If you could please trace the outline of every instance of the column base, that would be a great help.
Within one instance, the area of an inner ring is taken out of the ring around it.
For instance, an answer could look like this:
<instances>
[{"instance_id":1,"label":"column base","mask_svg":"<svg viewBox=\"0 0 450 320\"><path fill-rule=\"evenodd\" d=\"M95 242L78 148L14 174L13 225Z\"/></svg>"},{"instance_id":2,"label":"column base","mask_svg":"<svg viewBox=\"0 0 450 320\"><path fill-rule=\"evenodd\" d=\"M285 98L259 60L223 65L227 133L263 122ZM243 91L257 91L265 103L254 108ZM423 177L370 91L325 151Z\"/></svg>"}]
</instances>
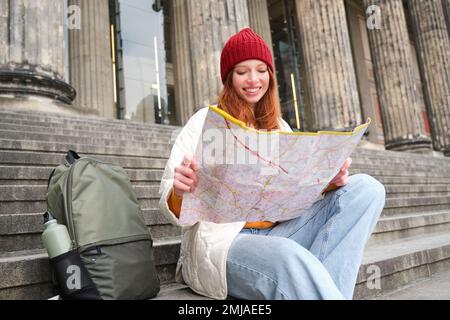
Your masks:
<instances>
[{"instance_id":1,"label":"column base","mask_svg":"<svg viewBox=\"0 0 450 320\"><path fill-rule=\"evenodd\" d=\"M16 69L2 69L0 72L0 94L25 95L36 95L43 96L57 100L70 105L75 98L76 92L74 88L65 82L54 77L31 70Z\"/></svg>"},{"instance_id":2,"label":"column base","mask_svg":"<svg viewBox=\"0 0 450 320\"><path fill-rule=\"evenodd\" d=\"M386 150L398 151L402 151L422 153L428 153L432 151L432 145L431 140L427 137L421 136L412 138L392 140L385 143Z\"/></svg>"},{"instance_id":3,"label":"column base","mask_svg":"<svg viewBox=\"0 0 450 320\"><path fill-rule=\"evenodd\" d=\"M450 157L450 147L449 147L443 150L444 157L445 156L446 157Z\"/></svg>"},{"instance_id":4,"label":"column base","mask_svg":"<svg viewBox=\"0 0 450 320\"><path fill-rule=\"evenodd\" d=\"M35 112L46 112L62 114L73 115L78 115L85 114L79 110L78 109L56 100L47 97L41 96L28 95L24 96L16 95L2 95L0 92L0 109L13 110L21 109L22 110L27 110Z\"/></svg>"}]
</instances>

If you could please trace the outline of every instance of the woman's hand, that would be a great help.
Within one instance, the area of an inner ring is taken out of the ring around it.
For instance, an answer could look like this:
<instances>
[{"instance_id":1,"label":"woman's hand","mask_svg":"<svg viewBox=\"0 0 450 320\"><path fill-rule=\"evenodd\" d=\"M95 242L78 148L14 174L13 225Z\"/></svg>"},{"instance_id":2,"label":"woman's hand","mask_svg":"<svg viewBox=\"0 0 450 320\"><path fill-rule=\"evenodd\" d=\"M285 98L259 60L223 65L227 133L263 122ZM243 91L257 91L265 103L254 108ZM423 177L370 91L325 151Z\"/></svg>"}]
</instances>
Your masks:
<instances>
[{"instance_id":1,"label":"woman's hand","mask_svg":"<svg viewBox=\"0 0 450 320\"><path fill-rule=\"evenodd\" d=\"M182 197L185 192L193 192L198 183L198 178L196 173L198 170L198 165L194 157L187 155L185 155L180 165L174 169L175 171L173 187L175 193L178 197Z\"/></svg>"},{"instance_id":2,"label":"woman's hand","mask_svg":"<svg viewBox=\"0 0 450 320\"><path fill-rule=\"evenodd\" d=\"M338 187L340 187L345 186L348 182L349 173L348 170L352 162L352 158L348 158L344 163L339 172L335 177L331 180L330 185L334 185Z\"/></svg>"}]
</instances>

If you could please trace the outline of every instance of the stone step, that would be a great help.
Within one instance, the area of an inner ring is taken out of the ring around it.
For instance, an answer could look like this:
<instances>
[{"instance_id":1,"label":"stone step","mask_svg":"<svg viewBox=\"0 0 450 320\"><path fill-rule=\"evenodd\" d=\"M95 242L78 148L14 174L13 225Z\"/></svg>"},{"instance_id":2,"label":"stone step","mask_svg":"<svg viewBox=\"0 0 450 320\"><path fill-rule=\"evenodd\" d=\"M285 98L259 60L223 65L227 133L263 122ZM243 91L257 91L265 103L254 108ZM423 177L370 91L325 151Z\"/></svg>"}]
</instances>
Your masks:
<instances>
[{"instance_id":1,"label":"stone step","mask_svg":"<svg viewBox=\"0 0 450 320\"><path fill-rule=\"evenodd\" d=\"M4 201L0 202L0 215L7 214L15 214L24 212L28 213L37 212L45 212L46 208L46 202L44 198L43 200L19 201ZM138 199L139 205L144 209L154 209L158 208L159 199Z\"/></svg>"},{"instance_id":2,"label":"stone step","mask_svg":"<svg viewBox=\"0 0 450 320\"><path fill-rule=\"evenodd\" d=\"M400 239L386 244L366 247L364 255L363 263L359 271L354 297L357 299L374 297L379 295L404 286L419 279L428 278L434 274L449 270L450 266L450 235L447 231L443 233L420 235L412 238Z\"/></svg>"},{"instance_id":3,"label":"stone step","mask_svg":"<svg viewBox=\"0 0 450 320\"><path fill-rule=\"evenodd\" d=\"M42 152L22 151L0 151L0 165L22 165L41 166L54 167L64 162L65 153ZM100 161L106 162L106 163L118 165L124 168L137 169L137 168L158 169L164 169L167 159L162 158L140 157L115 156L82 154L82 156L92 157Z\"/></svg>"},{"instance_id":4,"label":"stone step","mask_svg":"<svg viewBox=\"0 0 450 320\"><path fill-rule=\"evenodd\" d=\"M444 184L421 184L409 185L395 184L385 185L386 192L388 198L407 197L437 196L450 196L450 185Z\"/></svg>"},{"instance_id":5,"label":"stone step","mask_svg":"<svg viewBox=\"0 0 450 320\"><path fill-rule=\"evenodd\" d=\"M401 214L381 217L378 222L373 233L370 238L367 245L372 246L389 243L394 240L418 236L423 234L440 233L446 231L450 233L450 210L445 210L441 211L425 212L411 214Z\"/></svg>"},{"instance_id":6,"label":"stone step","mask_svg":"<svg viewBox=\"0 0 450 320\"><path fill-rule=\"evenodd\" d=\"M387 157L394 161L397 159L399 164L413 160L421 161L422 164L429 164L430 156L424 155L407 153L408 157L405 157L405 153L391 151L369 150L362 148L358 148L354 154L375 159L380 159L384 161ZM52 116L52 117L42 118L40 123L46 126L50 125L52 119L56 119L70 125L74 123L77 119L81 125L86 123L93 119L86 117L74 117L75 121L71 117L63 116L57 116L56 118ZM99 118L94 121L92 128L103 128L106 126L111 126L116 132L122 126L129 129L130 126L127 121L115 120L115 122L111 124L111 120L107 120ZM154 128L158 131L167 131L168 134L172 134L172 132L180 129L179 127L175 127L159 125L151 125L135 123L131 124L139 129L144 128ZM449 158L432 157L432 162L442 162L442 164L449 164ZM10 121L18 121L18 113L14 112L9 114L10 116ZM35 117L36 115L31 113L28 117ZM101 122L101 126L97 125Z\"/></svg>"},{"instance_id":7,"label":"stone step","mask_svg":"<svg viewBox=\"0 0 450 320\"><path fill-rule=\"evenodd\" d=\"M445 173L450 166L450 163L437 163L432 161L430 157L429 161L425 164L419 163L412 161L394 162L388 157L383 160L375 160L363 158L359 158L356 156L352 156L352 162L351 167L355 167L363 169L393 170L397 171L398 170L404 171L407 170L412 169L424 172L428 169L435 171L439 171Z\"/></svg>"},{"instance_id":8,"label":"stone step","mask_svg":"<svg viewBox=\"0 0 450 320\"><path fill-rule=\"evenodd\" d=\"M402 161L420 163L426 165L428 162L445 165L448 165L450 158L442 155L430 154L419 154L408 152L404 152L385 150L371 150L359 145L355 150L353 155L357 155L359 158L363 158L369 160L381 160L388 159L394 162L398 163L402 163Z\"/></svg>"},{"instance_id":9,"label":"stone step","mask_svg":"<svg viewBox=\"0 0 450 320\"><path fill-rule=\"evenodd\" d=\"M366 173L371 175L385 185L394 184L421 184L425 185L432 184L450 184L450 178L443 177L441 174L425 172L411 172L407 171L403 172L384 171L374 170L373 172L369 170L362 170L351 168L350 175L358 173ZM28 185L37 184L43 184L47 182L48 177L54 167L42 166L32 166L12 165L4 166L0 165L0 185L5 184L24 184ZM155 182L159 184L162 177L163 169L125 169L133 183ZM396 174L397 176L382 175L385 174Z\"/></svg>"},{"instance_id":10,"label":"stone step","mask_svg":"<svg viewBox=\"0 0 450 320\"><path fill-rule=\"evenodd\" d=\"M40 201L45 200L47 189L47 185L0 185L0 201ZM160 197L158 192L159 190L159 185L138 185L132 186L135 194L138 199L159 199Z\"/></svg>"},{"instance_id":11,"label":"stone step","mask_svg":"<svg viewBox=\"0 0 450 320\"><path fill-rule=\"evenodd\" d=\"M102 133L100 134L109 133L119 133L140 135L144 135L147 133L154 134L156 133L161 135L172 136L181 130L182 127L168 127L161 125L146 125L142 127L131 127L126 125L126 122L121 122L125 124L112 124L107 121L101 124L89 124L84 122L80 123L73 123L69 121L59 122L44 122L24 120L13 118L0 118L0 128L7 130L19 130L23 127L29 127L32 131L37 130L37 132L47 129L48 130L59 130L63 129L76 131L82 133L90 132L91 134Z\"/></svg>"},{"instance_id":12,"label":"stone step","mask_svg":"<svg viewBox=\"0 0 450 320\"><path fill-rule=\"evenodd\" d=\"M44 211L39 212L29 213L17 213L13 214L9 213L4 214L0 214L0 235L7 235L22 234L35 233L42 232L43 229L42 224L42 216ZM159 209L142 209L142 211L146 225L151 226L166 225L170 223L159 211Z\"/></svg>"},{"instance_id":13,"label":"stone step","mask_svg":"<svg viewBox=\"0 0 450 320\"><path fill-rule=\"evenodd\" d=\"M25 110L15 110L2 108L0 111L1 118L5 118L12 121L28 121L32 120L38 123L52 124L52 122L58 123L62 123L70 125L85 125L90 124L94 127L98 127L100 123L102 127L109 126L119 129L122 127L129 129L135 128L140 129L155 128L159 130L165 130L170 131L177 130L181 127L156 124L145 124L137 122L102 118L93 116L88 116L62 115L57 113L41 112L37 112ZM429 155L414 153L409 153L386 150L373 150L359 147L358 152L364 155L382 158L391 157L400 158L405 160L412 159L423 160L427 161L430 157ZM432 157L438 160L443 160L448 162L448 158L442 157Z\"/></svg>"},{"instance_id":14,"label":"stone step","mask_svg":"<svg viewBox=\"0 0 450 320\"><path fill-rule=\"evenodd\" d=\"M178 126L155 124L136 122L126 120L110 119L101 118L101 117L77 115L70 115L54 113L39 112L18 110L4 110L0 110L0 119L32 121L36 123L59 123L73 125L75 124L80 125L86 125L88 124L93 126L98 125L127 129L144 129L152 128L160 130L177 130Z\"/></svg>"},{"instance_id":15,"label":"stone step","mask_svg":"<svg viewBox=\"0 0 450 320\"><path fill-rule=\"evenodd\" d=\"M0 288L0 300L5 299L47 299L52 297L50 279L50 271L47 253L42 249L2 253L0 255ZM180 240L178 236L174 238L154 239L154 253L158 274L163 285L173 282L175 270L175 263L179 255L179 248ZM42 295L37 293L36 287L40 288L46 294Z\"/></svg>"},{"instance_id":16,"label":"stone step","mask_svg":"<svg viewBox=\"0 0 450 320\"><path fill-rule=\"evenodd\" d=\"M0 215L5 214L13 214L25 212L29 213L34 212L43 212L46 208L46 193L47 187L42 185L15 185L11 186L5 185L0 185ZM134 190L141 208L157 208L160 197L159 192L159 185L137 185L133 187Z\"/></svg>"},{"instance_id":17,"label":"stone step","mask_svg":"<svg viewBox=\"0 0 450 320\"><path fill-rule=\"evenodd\" d=\"M426 165L430 163L447 166L450 161L450 157L436 157L432 155L422 155L418 156L412 153L402 152L388 151L382 155L377 152L379 151L368 150L361 147L357 147L351 157L355 156L360 159L370 160L375 161L382 161L388 159L392 162L398 164L405 163L413 163Z\"/></svg>"},{"instance_id":18,"label":"stone step","mask_svg":"<svg viewBox=\"0 0 450 320\"><path fill-rule=\"evenodd\" d=\"M382 215L375 229L371 239L375 243L379 240L384 240L387 235L396 238L409 235L409 233L403 234L406 231L416 230L420 233L424 230L420 228L438 226L442 223L446 229L450 219L450 210L440 210L442 211L423 212L411 214ZM42 220L42 216L43 212L29 213L5 214L0 215L0 235L6 235L8 236L15 235L39 233L43 231ZM143 213L147 226L168 225L169 221L159 212L159 209L144 209Z\"/></svg>"},{"instance_id":19,"label":"stone step","mask_svg":"<svg viewBox=\"0 0 450 320\"><path fill-rule=\"evenodd\" d=\"M167 129L163 126L156 127L152 126L136 129L124 127L125 126L112 125L107 122L103 125L95 124L96 125L64 123L44 122L25 122L21 120L13 119L2 119L0 121L0 130L15 131L21 131L43 133L49 133L69 135L97 135L102 136L114 134L129 136L138 136L171 137L175 133L179 131L181 127Z\"/></svg>"},{"instance_id":20,"label":"stone step","mask_svg":"<svg viewBox=\"0 0 450 320\"><path fill-rule=\"evenodd\" d=\"M437 273L428 278L418 280L408 284L401 288L381 295L372 299L377 300L450 300L450 271L445 271L443 272ZM187 296L192 295L191 291L181 286L178 288L180 296ZM164 291L164 297L169 298L175 295L172 288L172 291Z\"/></svg>"},{"instance_id":21,"label":"stone step","mask_svg":"<svg viewBox=\"0 0 450 320\"><path fill-rule=\"evenodd\" d=\"M42 214L35 214L32 218L37 218L34 225L28 225L23 227L20 233L13 233L7 229L6 233L0 232L0 246L3 252L11 252L24 250L39 249L44 248L41 239L43 229L42 218ZM152 238L163 238L181 236L181 228L173 225L167 222L166 224L154 224L148 226ZM24 229L34 229L33 231L25 233ZM3 216L0 216L0 221L5 220ZM4 229L3 225L0 229Z\"/></svg>"},{"instance_id":22,"label":"stone step","mask_svg":"<svg viewBox=\"0 0 450 320\"><path fill-rule=\"evenodd\" d=\"M15 201L41 201L45 200L47 191L47 184L43 185L0 185L0 201L6 201L10 202ZM450 185L432 184L434 185L389 185L385 186L388 198L401 198L429 196L429 194L435 196L440 193L444 196L450 196ZM159 188L159 184L153 184L151 185L133 185L133 191L138 199L160 199Z\"/></svg>"},{"instance_id":23,"label":"stone step","mask_svg":"<svg viewBox=\"0 0 450 320\"><path fill-rule=\"evenodd\" d=\"M355 168L369 170L380 170L385 172L394 171L403 171L416 170L420 172L425 172L430 171L435 173L438 172L448 176L448 171L450 168L449 164L436 164L431 162L425 165L412 162L396 163L390 162L388 158L384 162L380 161L376 162L365 159L351 158L354 159L350 168Z\"/></svg>"},{"instance_id":24,"label":"stone step","mask_svg":"<svg viewBox=\"0 0 450 320\"><path fill-rule=\"evenodd\" d=\"M382 214L385 215L389 215L407 213L412 213L429 212L439 210L445 210L450 209L450 196L420 196L422 197L402 198L387 198L386 201L385 207Z\"/></svg>"},{"instance_id":25,"label":"stone step","mask_svg":"<svg viewBox=\"0 0 450 320\"><path fill-rule=\"evenodd\" d=\"M450 178L444 177L438 174L430 174L426 176L419 176L417 172L404 172L404 176L399 176L379 175L379 172L371 172L367 170L360 170L350 169L349 174L351 175L359 173L366 173L370 175L380 181L383 185L398 184L405 184L410 185L421 184L425 185L440 184L450 184Z\"/></svg>"},{"instance_id":26,"label":"stone step","mask_svg":"<svg viewBox=\"0 0 450 320\"><path fill-rule=\"evenodd\" d=\"M385 243L402 238L412 237L422 234L427 234L448 231L450 232L450 210L430 212L411 214L403 214L388 216L382 216L378 222L370 239L368 245L376 245ZM5 251L13 251L38 248L42 248L40 237L43 230L42 219L42 213L30 213L26 214L10 214L0 215L0 246ZM144 211L144 217L152 235L153 236L159 238L170 236L178 236L182 233L180 228L172 225L156 208L150 212L148 210Z\"/></svg>"},{"instance_id":27,"label":"stone step","mask_svg":"<svg viewBox=\"0 0 450 320\"><path fill-rule=\"evenodd\" d=\"M442 155L437 156L434 154L424 154L408 152L403 152L388 150L373 150L359 146L357 148L359 154L372 158L380 158L378 159L387 158L392 158L423 161L423 160L432 159L433 162L440 162L444 163L448 162L450 158Z\"/></svg>"},{"instance_id":28,"label":"stone step","mask_svg":"<svg viewBox=\"0 0 450 320\"><path fill-rule=\"evenodd\" d=\"M54 167L44 166L26 166L18 165L4 166L0 165L0 185L10 184L11 185L15 184L28 185L46 184L49 176ZM159 185L162 178L163 170L161 169L126 169L125 170L133 184L151 183ZM62 154L61 158L63 158Z\"/></svg>"},{"instance_id":29,"label":"stone step","mask_svg":"<svg viewBox=\"0 0 450 320\"><path fill-rule=\"evenodd\" d=\"M40 231L41 229L37 227L40 223L42 216L45 211L41 211L29 212L23 212L9 213L5 212L0 215L0 234L7 235L32 233ZM141 210L145 221L148 226L159 225L165 225L170 222L160 213L158 208L142 208ZM36 224L37 220L40 222Z\"/></svg>"},{"instance_id":30,"label":"stone step","mask_svg":"<svg viewBox=\"0 0 450 320\"><path fill-rule=\"evenodd\" d=\"M122 147L128 146L138 148L140 144L159 144L157 143L167 144L171 144L171 138L167 136L130 136L110 134L105 134L104 137L95 134L88 136L79 136L74 133L73 135L55 134L50 132L46 133L41 133L22 131L0 130L0 136L2 139L17 140L23 140L38 141L59 143L72 144L79 144L98 145Z\"/></svg>"},{"instance_id":31,"label":"stone step","mask_svg":"<svg viewBox=\"0 0 450 320\"><path fill-rule=\"evenodd\" d=\"M11 121L23 120L26 121L32 119L38 123L52 124L52 122L58 122L70 125L75 124L83 125L90 124L94 127L101 128L99 127L111 126L118 130L122 127L128 129L134 128L139 129L143 129L154 128L160 131L165 130L169 132L180 129L180 127L155 124L145 124L137 122L126 121L122 120L106 119L98 117L86 116L81 116L63 115L55 113L47 113L41 112L39 113L20 110L13 110L0 110L0 118L7 119ZM430 157L429 155L400 152L385 150L372 150L364 148L358 148L358 152L365 155L373 157L377 156L381 158L391 157L400 158L404 160L412 159L423 160L427 161ZM448 158L442 157L432 157L438 161L442 160L448 162Z\"/></svg>"},{"instance_id":32,"label":"stone step","mask_svg":"<svg viewBox=\"0 0 450 320\"><path fill-rule=\"evenodd\" d=\"M89 154L94 155L99 154L124 156L122 155L133 156L149 156L161 158L167 158L170 156L171 146L167 144L159 143L135 143L125 144L122 146L94 145L81 143L75 139L73 143L67 142L55 142L28 140L0 139L0 150L11 150L55 152L66 152L70 149L82 154Z\"/></svg>"},{"instance_id":33,"label":"stone step","mask_svg":"<svg viewBox=\"0 0 450 320\"><path fill-rule=\"evenodd\" d=\"M36 212L42 212L46 210L45 194L46 190L45 186L34 185L30 186L13 186L1 185L0 189L3 193L0 193L0 214L12 214L25 212L29 213ZM438 210L450 209L450 195L446 194L441 196L426 196L422 195L411 197L387 197L383 214L386 215L405 213L428 212ZM159 196L156 191L159 187L155 186L148 189L144 186L135 186L138 191L138 198L141 208L158 208ZM149 195L146 190L154 190ZM146 194L141 199L141 193ZM410 189L415 186L406 186Z\"/></svg>"},{"instance_id":34,"label":"stone step","mask_svg":"<svg viewBox=\"0 0 450 320\"><path fill-rule=\"evenodd\" d=\"M450 271L446 271L431 275L431 277L414 281L400 288L380 295L375 297L362 298L362 300L434 300L450 300ZM210 298L197 294L184 284L172 283L161 287L159 294L150 300L210 300Z\"/></svg>"},{"instance_id":35,"label":"stone step","mask_svg":"<svg viewBox=\"0 0 450 320\"><path fill-rule=\"evenodd\" d=\"M360 268L354 296L355 299L367 299L390 291L416 280L429 277L433 274L447 270L450 265L450 237L448 233L443 233L404 239L386 244L366 248L363 263ZM48 263L46 255L42 249L33 255L19 255L15 253L10 253L0 259L0 271L4 280L0 289L0 298L8 298L12 293L17 292L17 287L29 288L35 294L33 288L36 284L45 284L49 282L48 271ZM166 250L162 251L155 250L155 259L159 252L164 252L166 262L178 260L179 240L168 240L176 248L172 256L168 257ZM171 270L163 269L159 263L158 270L165 284L173 282L174 270L174 263ZM15 296L19 299L26 299L29 291L25 289L21 296ZM15 274L13 270L21 270ZM36 295L27 298L36 298ZM379 278L373 276L378 274ZM47 295L46 299L51 298ZM186 289L181 287L177 288Z\"/></svg>"},{"instance_id":36,"label":"stone step","mask_svg":"<svg viewBox=\"0 0 450 320\"><path fill-rule=\"evenodd\" d=\"M145 137L131 140L117 136L113 138L100 138L96 136L82 137L59 135L36 133L20 131L0 131L0 149L11 150L23 150L55 152L64 152L71 148L81 153L98 154L131 155L129 156L149 156L161 158L168 158L172 147L169 139L149 138ZM351 170L368 170L372 171L379 170L385 171L387 167L392 171L410 171L439 173L445 176L450 176L450 162L445 166L430 162L426 165L405 162L401 163L391 163L389 158L375 162L354 157Z\"/></svg>"}]
</instances>

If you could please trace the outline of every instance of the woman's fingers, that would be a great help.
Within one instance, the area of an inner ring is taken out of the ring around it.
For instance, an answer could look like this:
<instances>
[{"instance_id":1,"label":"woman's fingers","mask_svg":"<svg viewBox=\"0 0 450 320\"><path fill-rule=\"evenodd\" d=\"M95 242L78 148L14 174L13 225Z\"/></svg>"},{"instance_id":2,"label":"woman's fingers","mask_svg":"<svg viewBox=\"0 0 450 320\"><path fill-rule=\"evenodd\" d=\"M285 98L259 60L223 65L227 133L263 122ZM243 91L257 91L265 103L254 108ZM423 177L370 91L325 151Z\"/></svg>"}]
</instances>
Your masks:
<instances>
[{"instance_id":1,"label":"woman's fingers","mask_svg":"<svg viewBox=\"0 0 450 320\"><path fill-rule=\"evenodd\" d=\"M198 181L197 174L191 168L183 166L180 166L175 169L175 174L177 174L177 173L188 178L192 180L195 186L197 185Z\"/></svg>"},{"instance_id":2,"label":"woman's fingers","mask_svg":"<svg viewBox=\"0 0 450 320\"><path fill-rule=\"evenodd\" d=\"M338 175L338 176L335 182L333 183L336 184L338 186L343 186L347 184L348 180L348 175L349 177L348 171L345 171Z\"/></svg>"},{"instance_id":3,"label":"woman's fingers","mask_svg":"<svg viewBox=\"0 0 450 320\"><path fill-rule=\"evenodd\" d=\"M192 158L191 167L196 173L199 169L198 163L197 162L195 158Z\"/></svg>"},{"instance_id":4,"label":"woman's fingers","mask_svg":"<svg viewBox=\"0 0 450 320\"><path fill-rule=\"evenodd\" d=\"M178 195L182 195L185 192L193 192L198 183L198 180L196 172L198 169L198 165L194 157L189 155L185 155L180 165L175 169L174 180L174 187Z\"/></svg>"},{"instance_id":5,"label":"woman's fingers","mask_svg":"<svg viewBox=\"0 0 450 320\"><path fill-rule=\"evenodd\" d=\"M181 163L181 166L185 167L189 167L192 161L192 157L188 155L185 155Z\"/></svg>"},{"instance_id":6,"label":"woman's fingers","mask_svg":"<svg viewBox=\"0 0 450 320\"><path fill-rule=\"evenodd\" d=\"M190 187L194 187L194 184L195 186L194 180L178 172L176 172L174 178L174 179L179 181L184 184Z\"/></svg>"},{"instance_id":7,"label":"woman's fingers","mask_svg":"<svg viewBox=\"0 0 450 320\"><path fill-rule=\"evenodd\" d=\"M178 180L174 180L173 186L176 194L181 197L182 196L184 192L190 192L190 187L186 185Z\"/></svg>"},{"instance_id":8,"label":"woman's fingers","mask_svg":"<svg viewBox=\"0 0 450 320\"><path fill-rule=\"evenodd\" d=\"M347 176L341 178L340 181L339 181L335 184L338 186L345 186L348 182L348 175L345 175Z\"/></svg>"},{"instance_id":9,"label":"woman's fingers","mask_svg":"<svg viewBox=\"0 0 450 320\"><path fill-rule=\"evenodd\" d=\"M331 180L330 184L335 184L338 186L346 185L344 184L344 180L348 178L349 174L348 170L342 170Z\"/></svg>"},{"instance_id":10,"label":"woman's fingers","mask_svg":"<svg viewBox=\"0 0 450 320\"><path fill-rule=\"evenodd\" d=\"M342 167L341 170L342 171L348 170L352 162L352 159L351 158L347 158Z\"/></svg>"}]
</instances>

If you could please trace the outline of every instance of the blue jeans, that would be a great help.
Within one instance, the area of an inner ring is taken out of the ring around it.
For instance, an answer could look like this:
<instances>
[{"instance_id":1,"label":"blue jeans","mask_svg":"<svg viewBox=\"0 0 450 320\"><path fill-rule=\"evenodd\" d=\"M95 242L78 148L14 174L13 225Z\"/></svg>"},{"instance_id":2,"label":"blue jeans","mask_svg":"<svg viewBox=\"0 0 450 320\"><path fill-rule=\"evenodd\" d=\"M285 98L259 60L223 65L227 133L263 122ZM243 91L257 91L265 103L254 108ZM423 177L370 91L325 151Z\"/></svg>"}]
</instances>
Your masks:
<instances>
[{"instance_id":1,"label":"blue jeans","mask_svg":"<svg viewBox=\"0 0 450 320\"><path fill-rule=\"evenodd\" d=\"M385 190L383 185L371 176L364 174L357 174L349 177L348 185L327 193L324 198L316 202L307 212L296 218L267 229L243 229L231 245L227 259L227 275L228 295L242 299L352 299L359 268L361 264L365 245L371 234L383 209L385 202Z\"/></svg>"}]
</instances>

